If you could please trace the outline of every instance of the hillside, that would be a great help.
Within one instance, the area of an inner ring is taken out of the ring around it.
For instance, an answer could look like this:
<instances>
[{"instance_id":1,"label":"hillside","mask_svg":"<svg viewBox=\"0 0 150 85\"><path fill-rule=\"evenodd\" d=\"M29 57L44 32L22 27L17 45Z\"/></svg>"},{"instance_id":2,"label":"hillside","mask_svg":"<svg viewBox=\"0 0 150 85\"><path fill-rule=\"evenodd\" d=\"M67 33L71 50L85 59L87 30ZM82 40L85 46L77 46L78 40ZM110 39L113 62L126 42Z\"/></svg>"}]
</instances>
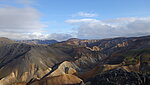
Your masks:
<instances>
[{"instance_id":1,"label":"hillside","mask_svg":"<svg viewBox=\"0 0 150 85\"><path fill-rule=\"evenodd\" d=\"M14 43L16 44L10 44L0 47L0 55L1 53L0 60L0 80L1 78L0 83L4 85L7 85L11 84L15 82L27 82L31 80L29 79L36 78L40 78L42 77L51 70L51 67L56 64L65 60L69 60L73 59L66 54L57 49L45 46L37 45L32 46L30 45L18 43Z\"/></svg>"}]
</instances>

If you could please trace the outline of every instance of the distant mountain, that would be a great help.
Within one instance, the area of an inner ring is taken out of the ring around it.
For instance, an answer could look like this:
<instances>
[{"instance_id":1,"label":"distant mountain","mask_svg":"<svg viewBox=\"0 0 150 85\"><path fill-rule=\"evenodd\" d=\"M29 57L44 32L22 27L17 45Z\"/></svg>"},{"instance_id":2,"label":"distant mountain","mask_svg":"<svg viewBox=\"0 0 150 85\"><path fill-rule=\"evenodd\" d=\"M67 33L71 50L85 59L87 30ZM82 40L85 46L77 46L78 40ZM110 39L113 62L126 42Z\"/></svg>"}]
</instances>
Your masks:
<instances>
[{"instance_id":1,"label":"distant mountain","mask_svg":"<svg viewBox=\"0 0 150 85\"><path fill-rule=\"evenodd\" d=\"M30 44L49 44L47 45L58 43L58 41L54 40L42 40L35 39L31 40L17 40L17 42Z\"/></svg>"}]
</instances>

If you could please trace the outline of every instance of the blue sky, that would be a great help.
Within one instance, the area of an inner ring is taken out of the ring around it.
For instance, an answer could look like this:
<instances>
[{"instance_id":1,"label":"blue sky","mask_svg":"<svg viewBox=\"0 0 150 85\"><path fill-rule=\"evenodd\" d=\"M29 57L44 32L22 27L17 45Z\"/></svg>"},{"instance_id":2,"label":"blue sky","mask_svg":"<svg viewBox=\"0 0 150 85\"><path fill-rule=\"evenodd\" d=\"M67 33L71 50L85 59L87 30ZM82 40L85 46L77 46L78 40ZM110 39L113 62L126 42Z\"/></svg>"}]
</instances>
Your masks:
<instances>
[{"instance_id":1,"label":"blue sky","mask_svg":"<svg viewBox=\"0 0 150 85\"><path fill-rule=\"evenodd\" d=\"M67 24L63 22L67 19L81 19L85 17L72 17L72 15L76 13L81 12L95 13L99 15L98 17L94 17L94 19L100 19L104 20L105 19L109 19L123 17L146 17L150 15L150 1L148 0L43 0L45 1L40 0L36 3L40 3L40 6L36 6L39 11L44 14L43 21L47 21L52 23L50 23L50 28L51 28L55 31L53 32L57 31L57 27L60 31L60 29L66 29L65 31L70 29L72 27L68 27L68 24ZM53 29L54 28L56 29Z\"/></svg>"},{"instance_id":2,"label":"blue sky","mask_svg":"<svg viewBox=\"0 0 150 85\"><path fill-rule=\"evenodd\" d=\"M112 37L129 36L137 36L146 35L150 33L149 23L150 13L150 0L0 0L0 11L5 12L1 14L0 13L0 18L3 17L3 20L7 20L10 22L6 23L2 23L6 25L1 25L0 30L2 32L0 36L3 37L9 37L8 34L13 32L13 35L9 38L16 39L19 37L17 36L22 36L21 39L30 39L34 38L41 39L50 39L65 40L72 37L91 39L99 39ZM14 21L12 25L12 23L9 19L16 17L16 19L12 20ZM137 30L136 32L132 32L130 31L135 31L133 30ZM15 27L17 28L11 28L11 26ZM142 31L144 28L146 31ZM7 16L11 17L8 19ZM123 33L123 31L126 32L128 33ZM136 28L137 25L141 25L137 27ZM20 22L24 22L25 23L20 23ZM17 18L17 16L21 16L19 17ZM30 17L34 17L33 19ZM1 20L0 23L2 22Z\"/></svg>"}]
</instances>

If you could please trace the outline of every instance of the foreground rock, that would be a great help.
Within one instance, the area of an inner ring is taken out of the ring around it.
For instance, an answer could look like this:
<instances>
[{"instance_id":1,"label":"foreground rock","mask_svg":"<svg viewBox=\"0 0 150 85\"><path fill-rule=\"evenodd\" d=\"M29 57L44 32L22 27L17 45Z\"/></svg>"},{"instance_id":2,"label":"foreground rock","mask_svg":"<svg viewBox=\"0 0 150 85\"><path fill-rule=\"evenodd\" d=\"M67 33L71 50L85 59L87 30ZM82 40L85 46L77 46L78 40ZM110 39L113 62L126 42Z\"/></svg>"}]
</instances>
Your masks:
<instances>
[{"instance_id":1,"label":"foreground rock","mask_svg":"<svg viewBox=\"0 0 150 85\"><path fill-rule=\"evenodd\" d=\"M102 74L100 74L95 77L91 79L91 85L150 85L150 74L143 74L132 72L128 72L124 70L120 69L116 69L114 70L113 70L106 72Z\"/></svg>"}]
</instances>

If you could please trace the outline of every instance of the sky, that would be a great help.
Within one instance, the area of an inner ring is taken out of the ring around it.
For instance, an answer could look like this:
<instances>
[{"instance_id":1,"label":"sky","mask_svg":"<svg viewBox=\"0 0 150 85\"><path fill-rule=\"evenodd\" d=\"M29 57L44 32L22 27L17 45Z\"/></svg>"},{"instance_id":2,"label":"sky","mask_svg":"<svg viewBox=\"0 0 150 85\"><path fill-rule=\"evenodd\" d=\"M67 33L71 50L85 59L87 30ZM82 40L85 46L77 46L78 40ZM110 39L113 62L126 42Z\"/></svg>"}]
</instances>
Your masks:
<instances>
[{"instance_id":1,"label":"sky","mask_svg":"<svg viewBox=\"0 0 150 85\"><path fill-rule=\"evenodd\" d=\"M105 38L124 37L142 36L149 35L150 33L150 0L0 0L0 37L6 37L12 39L18 40L35 39L43 39L41 40L50 39L48 40L54 39L60 41L66 40L70 38L91 39L101 39Z\"/></svg>"}]
</instances>

